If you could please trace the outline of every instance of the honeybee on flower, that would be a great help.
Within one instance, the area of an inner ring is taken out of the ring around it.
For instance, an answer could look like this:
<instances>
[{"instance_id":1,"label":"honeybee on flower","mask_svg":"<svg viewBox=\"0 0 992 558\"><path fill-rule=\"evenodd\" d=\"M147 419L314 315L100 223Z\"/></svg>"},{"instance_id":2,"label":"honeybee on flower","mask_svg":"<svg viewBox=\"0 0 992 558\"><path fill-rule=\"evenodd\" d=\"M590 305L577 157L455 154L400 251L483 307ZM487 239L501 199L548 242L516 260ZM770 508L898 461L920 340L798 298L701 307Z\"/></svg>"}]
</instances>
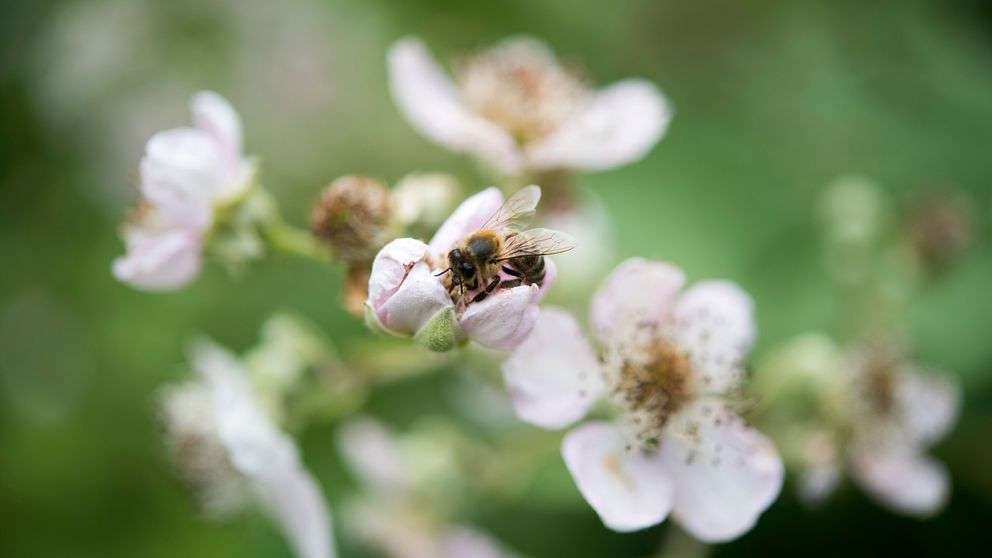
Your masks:
<instances>
[{"instance_id":1,"label":"honeybee on flower","mask_svg":"<svg viewBox=\"0 0 992 558\"><path fill-rule=\"evenodd\" d=\"M366 305L368 319L373 327L401 336L413 335L430 350L447 351L462 341L470 339L490 348L509 350L520 344L531 331L539 313L538 305L558 274L554 262L544 257L572 248L573 242L567 234L543 229L523 230L540 199L541 189L536 186L527 186L505 202L498 188L490 188L466 200L439 229L429 244L410 238L397 239L384 246L373 262Z\"/></svg>"}]
</instances>

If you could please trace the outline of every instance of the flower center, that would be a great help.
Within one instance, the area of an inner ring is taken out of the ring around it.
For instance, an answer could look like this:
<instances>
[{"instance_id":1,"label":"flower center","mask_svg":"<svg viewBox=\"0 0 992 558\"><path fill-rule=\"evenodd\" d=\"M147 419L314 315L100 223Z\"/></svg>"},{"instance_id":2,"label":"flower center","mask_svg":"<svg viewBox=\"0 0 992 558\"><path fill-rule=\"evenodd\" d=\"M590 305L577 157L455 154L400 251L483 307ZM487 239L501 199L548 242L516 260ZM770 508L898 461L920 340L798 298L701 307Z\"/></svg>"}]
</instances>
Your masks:
<instances>
[{"instance_id":1,"label":"flower center","mask_svg":"<svg viewBox=\"0 0 992 558\"><path fill-rule=\"evenodd\" d=\"M694 397L693 375L690 359L685 352L667 343L654 343L635 358L626 358L620 363L619 372L613 391L614 400L627 412L628 418L635 430L637 439L645 449L656 448L662 431L672 416Z\"/></svg>"},{"instance_id":2,"label":"flower center","mask_svg":"<svg viewBox=\"0 0 992 558\"><path fill-rule=\"evenodd\" d=\"M897 370L894 362L876 363L867 370L866 386L866 393L870 406L876 414L883 416L890 416L895 411L895 391Z\"/></svg>"},{"instance_id":3,"label":"flower center","mask_svg":"<svg viewBox=\"0 0 992 558\"><path fill-rule=\"evenodd\" d=\"M457 68L456 77L466 102L471 110L506 130L522 145L551 134L583 105L587 97L587 89L578 78L558 65L552 56L541 47L528 41L513 41L499 46L467 59Z\"/></svg>"}]
</instances>

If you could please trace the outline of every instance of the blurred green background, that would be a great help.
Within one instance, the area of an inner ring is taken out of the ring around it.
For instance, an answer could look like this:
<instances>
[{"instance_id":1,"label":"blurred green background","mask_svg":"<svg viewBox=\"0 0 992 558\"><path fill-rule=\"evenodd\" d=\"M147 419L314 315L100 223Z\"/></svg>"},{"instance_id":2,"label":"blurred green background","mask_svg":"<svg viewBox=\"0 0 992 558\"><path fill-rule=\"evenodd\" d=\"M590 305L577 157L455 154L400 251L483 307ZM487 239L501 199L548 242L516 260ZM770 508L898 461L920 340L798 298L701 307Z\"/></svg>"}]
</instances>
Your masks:
<instances>
[{"instance_id":1,"label":"blurred green background","mask_svg":"<svg viewBox=\"0 0 992 558\"><path fill-rule=\"evenodd\" d=\"M934 451L951 469L955 487L947 511L928 523L894 517L848 485L817 512L799 507L790 485L753 531L714 555L949 555L982 543L992 514L992 252L987 229L992 203L992 5L979 0L801 1L508 0L476 3L438 0L173 0L104 0L49 2L5 1L0 26L0 518L0 556L22 557L288 556L281 535L257 514L217 527L201 519L165 457L152 404L160 385L185 377L184 344L202 332L239 351L252 345L265 318L276 310L291 309L311 319L344 349L370 335L336 305L341 269L273 255L235 279L214 265L190 289L158 296L134 291L112 280L109 263L123 250L116 231L133 197L143 143L154 131L187 123L187 99L197 89L215 89L229 98L244 118L248 152L262 157L262 181L279 199L289 220L302 226L317 190L338 175L358 172L394 181L411 170L453 171L471 187L483 187L470 162L432 146L415 134L393 107L386 88L384 57L390 42L406 34L421 35L443 61L516 32L545 38L563 59L579 62L598 84L638 75L659 83L677 110L670 133L643 163L582 178L616 218L616 260L636 254L678 262L694 278L726 277L740 282L757 300L761 336L756 355L799 332L835 327L839 304L823 265L815 203L823 188L838 176L857 172L880 182L897 211L922 193L949 185L966 195L976 214L977 243L957 266L918 290L905 324L917 358L955 371L965 385L965 414L953 434ZM538 480L520 494L478 507L470 519L530 557L651 556L666 528L621 536L603 528L554 457ZM372 410L400 427L448 405L440 395L449 378L437 374L384 389L371 400ZM353 484L340 465L329 424L302 432L305 460L319 478L332 509ZM345 556L365 556L344 544Z\"/></svg>"}]
</instances>

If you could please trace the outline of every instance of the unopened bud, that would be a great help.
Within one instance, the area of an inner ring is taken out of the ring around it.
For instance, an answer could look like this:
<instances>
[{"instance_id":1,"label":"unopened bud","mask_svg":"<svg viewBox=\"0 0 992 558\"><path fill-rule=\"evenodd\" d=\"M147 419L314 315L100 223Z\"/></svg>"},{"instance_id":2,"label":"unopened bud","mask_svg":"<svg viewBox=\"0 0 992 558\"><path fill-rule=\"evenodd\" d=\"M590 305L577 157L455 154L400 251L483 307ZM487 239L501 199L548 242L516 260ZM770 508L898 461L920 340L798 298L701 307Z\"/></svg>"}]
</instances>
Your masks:
<instances>
[{"instance_id":1,"label":"unopened bud","mask_svg":"<svg viewBox=\"0 0 992 558\"><path fill-rule=\"evenodd\" d=\"M415 333L414 338L423 347L433 352L447 352L456 347L460 340L458 321L455 317L454 308L450 306L439 311Z\"/></svg>"},{"instance_id":2,"label":"unopened bud","mask_svg":"<svg viewBox=\"0 0 992 558\"><path fill-rule=\"evenodd\" d=\"M367 177L349 175L337 179L322 191L313 209L311 217L311 230L314 236L332 247L337 257L347 262L370 262L380 248L390 240L393 212L390 192L384 184Z\"/></svg>"},{"instance_id":3,"label":"unopened bud","mask_svg":"<svg viewBox=\"0 0 992 558\"><path fill-rule=\"evenodd\" d=\"M458 200L460 186L454 177L445 173L412 173L401 179L396 185L393 191L393 203L395 215L398 221L407 226L419 225L430 228L436 228L446 219Z\"/></svg>"}]
</instances>

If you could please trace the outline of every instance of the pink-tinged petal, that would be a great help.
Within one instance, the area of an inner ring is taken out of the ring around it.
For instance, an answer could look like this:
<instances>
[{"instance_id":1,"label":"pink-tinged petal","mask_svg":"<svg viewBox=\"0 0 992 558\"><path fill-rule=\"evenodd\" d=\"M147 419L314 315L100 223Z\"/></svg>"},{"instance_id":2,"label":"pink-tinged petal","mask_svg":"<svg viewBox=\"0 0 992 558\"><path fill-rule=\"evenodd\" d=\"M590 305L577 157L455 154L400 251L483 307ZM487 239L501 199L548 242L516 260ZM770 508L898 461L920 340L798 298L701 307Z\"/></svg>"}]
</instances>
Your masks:
<instances>
[{"instance_id":1,"label":"pink-tinged petal","mask_svg":"<svg viewBox=\"0 0 992 558\"><path fill-rule=\"evenodd\" d=\"M477 231L499 211L505 201L499 188L491 187L470 197L462 203L440 227L430 242L431 253L438 257L445 256L458 243L471 234Z\"/></svg>"},{"instance_id":2,"label":"pink-tinged petal","mask_svg":"<svg viewBox=\"0 0 992 558\"><path fill-rule=\"evenodd\" d=\"M284 532L296 554L301 558L333 558L336 554L333 545L333 537L331 517L320 488L310 473L299 464L300 463L282 463L251 478L253 490L263 506Z\"/></svg>"},{"instance_id":3,"label":"pink-tinged petal","mask_svg":"<svg viewBox=\"0 0 992 558\"><path fill-rule=\"evenodd\" d=\"M707 393L721 393L735 388L741 380L744 370L744 362L756 338L756 326L754 318L754 305L749 295L733 283L725 281L704 281L696 284L685 292L677 303L675 313L677 321L677 341L680 347L689 353L700 390Z\"/></svg>"},{"instance_id":4,"label":"pink-tinged petal","mask_svg":"<svg viewBox=\"0 0 992 558\"><path fill-rule=\"evenodd\" d=\"M558 277L557 263L550 257L545 257L545 276L538 293L537 302L541 303L547 294L547 293Z\"/></svg>"},{"instance_id":5,"label":"pink-tinged petal","mask_svg":"<svg viewBox=\"0 0 992 558\"><path fill-rule=\"evenodd\" d=\"M145 155L140 164L141 183L140 188L144 198L176 224L204 230L211 226L214 197L223 189L227 179L221 153L215 139L204 131L193 128L177 128L157 133L147 142Z\"/></svg>"},{"instance_id":6,"label":"pink-tinged petal","mask_svg":"<svg viewBox=\"0 0 992 558\"><path fill-rule=\"evenodd\" d=\"M459 320L463 336L489 348L504 350L512 350L524 341L533 328L540 312L536 302L539 290L535 284L496 292L483 301L470 304Z\"/></svg>"},{"instance_id":7,"label":"pink-tinged petal","mask_svg":"<svg viewBox=\"0 0 992 558\"><path fill-rule=\"evenodd\" d=\"M512 136L491 122L472 113L465 106L458 91L450 79L438 65L424 44L419 39L407 38L395 43L388 54L388 63L391 92L398 107L414 128L427 139L455 152L471 154L507 173L518 172L521 162L521 155Z\"/></svg>"},{"instance_id":8,"label":"pink-tinged petal","mask_svg":"<svg viewBox=\"0 0 992 558\"><path fill-rule=\"evenodd\" d=\"M406 489L408 482L407 474L399 444L394 435L379 421L365 416L350 420L339 428L337 438L338 446L351 471L360 477L369 488L388 496L394 495Z\"/></svg>"},{"instance_id":9,"label":"pink-tinged petal","mask_svg":"<svg viewBox=\"0 0 992 558\"><path fill-rule=\"evenodd\" d=\"M856 457L852 466L852 475L862 487L880 502L896 512L920 518L931 517L945 506L949 493L949 476L943 465L924 455L907 452L889 452L876 455L868 455Z\"/></svg>"},{"instance_id":10,"label":"pink-tinged petal","mask_svg":"<svg viewBox=\"0 0 992 558\"><path fill-rule=\"evenodd\" d=\"M672 116L672 111L665 98L653 83L637 79L629 79L614 84L596 93L588 107L566 122L552 135L528 147L525 154L530 167L537 169L569 168L590 171L608 169L642 159L664 135Z\"/></svg>"},{"instance_id":11,"label":"pink-tinged petal","mask_svg":"<svg viewBox=\"0 0 992 558\"><path fill-rule=\"evenodd\" d=\"M397 291L377 309L377 315L383 325L392 331L403 334L414 334L443 309L452 305L452 301L447 291L426 262L418 262L410 270Z\"/></svg>"},{"instance_id":12,"label":"pink-tinged petal","mask_svg":"<svg viewBox=\"0 0 992 558\"><path fill-rule=\"evenodd\" d=\"M600 340L608 343L629 333L634 328L645 323L660 323L670 314L675 298L685 282L685 276L682 270L668 263L650 261L639 258L631 258L622 263L613 271L604 284L594 295L591 306L591 320L594 331Z\"/></svg>"},{"instance_id":13,"label":"pink-tinged petal","mask_svg":"<svg viewBox=\"0 0 992 558\"><path fill-rule=\"evenodd\" d=\"M662 522L672 510L674 489L670 477L657 453L645 453L638 449L628 449L628 440L618 425L602 422L582 425L568 433L563 440L562 453L565 463L584 498L597 513L605 525L614 531L625 532L640 530Z\"/></svg>"},{"instance_id":14,"label":"pink-tinged petal","mask_svg":"<svg viewBox=\"0 0 992 558\"><path fill-rule=\"evenodd\" d=\"M184 230L175 230L157 234L152 234L136 229L126 234L127 253L115 260L112 269L115 278L136 288L151 291L166 291L180 289L196 278L202 267L202 253L201 241L196 235Z\"/></svg>"},{"instance_id":15,"label":"pink-tinged petal","mask_svg":"<svg viewBox=\"0 0 992 558\"><path fill-rule=\"evenodd\" d=\"M502 365L504 380L517 415L520 419L539 427L549 429L559 429L569 426L582 418L593 404L605 393L606 387L601 367L595 352L573 316L563 309L544 307L531 334Z\"/></svg>"},{"instance_id":16,"label":"pink-tinged petal","mask_svg":"<svg viewBox=\"0 0 992 558\"><path fill-rule=\"evenodd\" d=\"M673 417L673 422L666 430L660 451L667 469L672 474L675 487L674 517L688 532L701 541L711 543L728 541L737 538L752 528L762 512L770 506L780 493L784 476L783 463L772 443L758 431L745 426L742 420L716 400L702 399Z\"/></svg>"},{"instance_id":17,"label":"pink-tinged petal","mask_svg":"<svg viewBox=\"0 0 992 558\"><path fill-rule=\"evenodd\" d=\"M944 437L956 422L960 409L961 389L958 383L949 375L910 367L900 376L895 387L895 398L904 426L913 440L925 446L935 443Z\"/></svg>"},{"instance_id":18,"label":"pink-tinged petal","mask_svg":"<svg viewBox=\"0 0 992 558\"><path fill-rule=\"evenodd\" d=\"M230 177L236 172L241 160L242 148L242 126L240 118L231 104L223 96L211 91L202 91L195 94L191 103L191 107L195 126L213 136L218 144Z\"/></svg>"},{"instance_id":19,"label":"pink-tinged petal","mask_svg":"<svg viewBox=\"0 0 992 558\"><path fill-rule=\"evenodd\" d=\"M380 250L373 262L370 274L369 289L369 304L377 311L400 287L412 267L417 263L425 259L428 254L428 247L423 242L409 238L401 238L390 242Z\"/></svg>"},{"instance_id":20,"label":"pink-tinged petal","mask_svg":"<svg viewBox=\"0 0 992 558\"><path fill-rule=\"evenodd\" d=\"M497 541L487 534L475 528L466 526L456 526L448 529L442 536L440 543L441 548L439 558L511 558L515 555L506 549Z\"/></svg>"}]
</instances>

